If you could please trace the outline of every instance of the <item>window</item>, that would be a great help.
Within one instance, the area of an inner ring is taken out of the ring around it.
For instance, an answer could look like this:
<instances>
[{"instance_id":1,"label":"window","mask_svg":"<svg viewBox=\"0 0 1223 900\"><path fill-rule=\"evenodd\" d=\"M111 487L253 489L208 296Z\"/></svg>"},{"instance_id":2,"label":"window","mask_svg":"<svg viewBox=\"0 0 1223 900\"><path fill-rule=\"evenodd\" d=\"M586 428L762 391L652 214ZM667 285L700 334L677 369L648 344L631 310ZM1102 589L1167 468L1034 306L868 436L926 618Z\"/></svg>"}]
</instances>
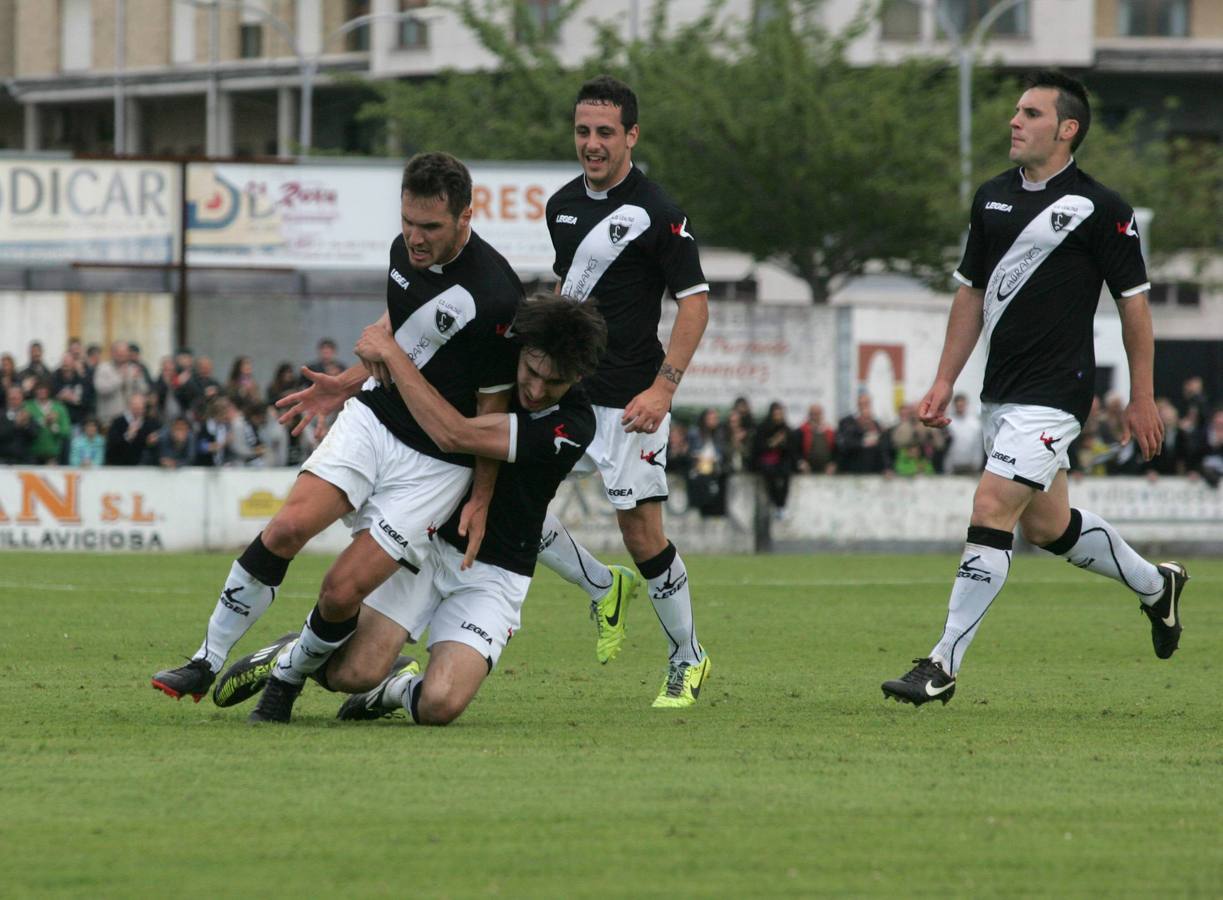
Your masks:
<instances>
[{"instance_id":1,"label":"window","mask_svg":"<svg viewBox=\"0 0 1223 900\"><path fill-rule=\"evenodd\" d=\"M398 19L397 30L397 45L399 49L422 49L428 47L428 24L423 18L414 17ZM400 0L400 13L409 13L427 6L429 0Z\"/></svg>"},{"instance_id":2,"label":"window","mask_svg":"<svg viewBox=\"0 0 1223 900\"><path fill-rule=\"evenodd\" d=\"M263 56L263 29L261 24L240 24L240 57L244 59L257 58Z\"/></svg>"},{"instance_id":3,"label":"window","mask_svg":"<svg viewBox=\"0 0 1223 900\"><path fill-rule=\"evenodd\" d=\"M1172 305L1198 308L1201 304L1201 285L1193 282L1153 282L1149 295L1149 300L1152 305Z\"/></svg>"},{"instance_id":4,"label":"window","mask_svg":"<svg viewBox=\"0 0 1223 900\"><path fill-rule=\"evenodd\" d=\"M1120 35L1133 37L1150 36L1173 37L1187 37L1189 33L1189 0L1118 0L1118 31Z\"/></svg>"},{"instance_id":5,"label":"window","mask_svg":"<svg viewBox=\"0 0 1223 900\"><path fill-rule=\"evenodd\" d=\"M554 30L558 23L561 10L560 0L524 0L514 4L515 12L515 39L520 43L529 41L533 38L555 43L558 37Z\"/></svg>"},{"instance_id":6,"label":"window","mask_svg":"<svg viewBox=\"0 0 1223 900\"><path fill-rule=\"evenodd\" d=\"M940 0L940 6L962 36L970 34L990 11L1005 0ZM1029 2L1023 2L1001 14L987 31L987 35L1006 37L1026 37L1030 34L1029 17ZM943 33L940 20L939 32Z\"/></svg>"},{"instance_id":7,"label":"window","mask_svg":"<svg viewBox=\"0 0 1223 900\"><path fill-rule=\"evenodd\" d=\"M370 29L368 24L349 31L345 34L345 47L348 52L367 52L370 48ZM345 22L351 21L356 18L370 14L370 0L347 0L345 7Z\"/></svg>"},{"instance_id":8,"label":"window","mask_svg":"<svg viewBox=\"0 0 1223 900\"><path fill-rule=\"evenodd\" d=\"M65 72L88 70L92 65L92 17L91 0L62 0L60 9L61 15L60 23L61 27L60 55L61 70Z\"/></svg>"},{"instance_id":9,"label":"window","mask_svg":"<svg viewBox=\"0 0 1223 900\"><path fill-rule=\"evenodd\" d=\"M715 301L742 302L756 302L758 298L758 283L754 277L749 277L737 282L725 281L711 281L709 295L710 299Z\"/></svg>"},{"instance_id":10,"label":"window","mask_svg":"<svg viewBox=\"0 0 1223 900\"><path fill-rule=\"evenodd\" d=\"M880 19L881 25L881 35L884 40L910 41L919 39L921 35L921 7L916 0L890 0L883 8Z\"/></svg>"}]
</instances>

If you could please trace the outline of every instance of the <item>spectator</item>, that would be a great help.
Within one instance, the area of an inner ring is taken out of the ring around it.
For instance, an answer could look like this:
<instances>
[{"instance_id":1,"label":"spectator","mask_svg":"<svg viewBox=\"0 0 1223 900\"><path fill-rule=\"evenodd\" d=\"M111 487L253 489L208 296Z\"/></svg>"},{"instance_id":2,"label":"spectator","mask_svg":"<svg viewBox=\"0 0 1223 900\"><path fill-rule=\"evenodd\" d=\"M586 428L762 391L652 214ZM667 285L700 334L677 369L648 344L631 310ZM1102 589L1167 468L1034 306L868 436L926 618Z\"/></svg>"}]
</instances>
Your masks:
<instances>
[{"instance_id":1,"label":"spectator","mask_svg":"<svg viewBox=\"0 0 1223 900\"><path fill-rule=\"evenodd\" d=\"M196 451L194 465L201 466L222 466L231 461L229 453L229 422L232 417L230 401L223 395L212 396L207 402L205 416L199 427L196 437Z\"/></svg>"},{"instance_id":2,"label":"spectator","mask_svg":"<svg viewBox=\"0 0 1223 900\"><path fill-rule=\"evenodd\" d=\"M83 372L85 365L85 354L82 341L79 337L74 336L69 338L66 352L72 356L73 360L81 366Z\"/></svg>"},{"instance_id":3,"label":"spectator","mask_svg":"<svg viewBox=\"0 0 1223 900\"><path fill-rule=\"evenodd\" d=\"M190 420L180 415L162 429L159 435L157 452L158 464L163 468L175 469L193 465L196 453L195 435Z\"/></svg>"},{"instance_id":4,"label":"spectator","mask_svg":"<svg viewBox=\"0 0 1223 900\"><path fill-rule=\"evenodd\" d=\"M1204 383L1201 376L1192 376L1183 382L1181 403L1178 408L1182 418L1190 420L1188 430L1192 431L1205 427L1212 415L1212 405L1204 390Z\"/></svg>"},{"instance_id":5,"label":"spectator","mask_svg":"<svg viewBox=\"0 0 1223 900\"><path fill-rule=\"evenodd\" d=\"M667 447L665 470L670 473L675 473L686 477L690 469L692 461L688 440L688 432L684 425L673 418L671 422Z\"/></svg>"},{"instance_id":6,"label":"spectator","mask_svg":"<svg viewBox=\"0 0 1223 900\"><path fill-rule=\"evenodd\" d=\"M129 364L139 369L142 376L146 384L151 386L154 381L147 366L142 359L140 346L134 342L129 342L128 346L129 354Z\"/></svg>"},{"instance_id":7,"label":"spectator","mask_svg":"<svg viewBox=\"0 0 1223 900\"><path fill-rule=\"evenodd\" d=\"M779 517L787 502L791 475L795 467L794 437L786 421L785 408L780 402L772 402L765 418L757 428L753 439L752 468L762 476L767 496L776 513Z\"/></svg>"},{"instance_id":8,"label":"spectator","mask_svg":"<svg viewBox=\"0 0 1223 900\"><path fill-rule=\"evenodd\" d=\"M804 472L832 474L835 470L836 432L825 420L823 407L819 404L812 404L809 408L807 418L797 430L798 452L798 470Z\"/></svg>"},{"instance_id":9,"label":"spectator","mask_svg":"<svg viewBox=\"0 0 1223 900\"><path fill-rule=\"evenodd\" d=\"M177 396L182 407L196 417L202 417L214 397L221 393L221 386L213 376L213 364L210 357L200 356L195 359L193 371L181 388Z\"/></svg>"},{"instance_id":10,"label":"spectator","mask_svg":"<svg viewBox=\"0 0 1223 900\"><path fill-rule=\"evenodd\" d=\"M941 429L935 429L922 424L918 418L916 406L912 404L903 404L899 411L899 421L890 431L889 438L894 458L894 469L898 475L932 474L941 470L945 437Z\"/></svg>"},{"instance_id":11,"label":"spectator","mask_svg":"<svg viewBox=\"0 0 1223 900\"><path fill-rule=\"evenodd\" d=\"M131 364L129 343L123 341L116 341L111 344L110 360L99 363L94 374L94 384L97 396L97 415L101 424L107 428L114 418L123 414L132 396L148 393L150 386L140 366Z\"/></svg>"},{"instance_id":12,"label":"spectator","mask_svg":"<svg viewBox=\"0 0 1223 900\"><path fill-rule=\"evenodd\" d=\"M161 358L158 377L151 387L151 395L156 397L162 421L169 423L186 413L178 399L177 391L188 375L181 375L173 357L167 355Z\"/></svg>"},{"instance_id":13,"label":"spectator","mask_svg":"<svg viewBox=\"0 0 1223 900\"><path fill-rule=\"evenodd\" d=\"M732 408L727 418L726 427L725 466L728 473L736 473L745 471L749 464L753 431L745 422L742 411Z\"/></svg>"},{"instance_id":14,"label":"spectator","mask_svg":"<svg viewBox=\"0 0 1223 900\"><path fill-rule=\"evenodd\" d=\"M254 428L259 444L265 448L261 464L266 467L280 467L286 465L288 453L288 432L277 420L277 410L261 402L250 404L246 414L247 421Z\"/></svg>"},{"instance_id":15,"label":"spectator","mask_svg":"<svg viewBox=\"0 0 1223 900\"><path fill-rule=\"evenodd\" d=\"M5 404L0 420L0 463L11 464L27 464L32 462L31 449L35 436L35 430L21 387L15 379L6 389L4 394Z\"/></svg>"},{"instance_id":16,"label":"spectator","mask_svg":"<svg viewBox=\"0 0 1223 900\"><path fill-rule=\"evenodd\" d=\"M244 408L253 402L262 402L260 389L254 378L254 369L253 362L249 356L240 356L235 358L230 373L229 379L225 387L225 392L232 402L240 408Z\"/></svg>"},{"instance_id":17,"label":"spectator","mask_svg":"<svg viewBox=\"0 0 1223 900\"><path fill-rule=\"evenodd\" d=\"M6 396L9 388L13 386L21 387L21 383L17 373L14 357L9 353L0 354L0 388L4 391Z\"/></svg>"},{"instance_id":18,"label":"spectator","mask_svg":"<svg viewBox=\"0 0 1223 900\"><path fill-rule=\"evenodd\" d=\"M1202 435L1195 469L1211 488L1217 488L1223 476L1223 406L1213 412Z\"/></svg>"},{"instance_id":19,"label":"spectator","mask_svg":"<svg viewBox=\"0 0 1223 900\"><path fill-rule=\"evenodd\" d=\"M888 436L880 424L873 416L871 397L865 393L860 393L857 399L858 415L848 415L839 422L837 435L838 467L839 473L854 474L883 473L889 471L891 454Z\"/></svg>"},{"instance_id":20,"label":"spectator","mask_svg":"<svg viewBox=\"0 0 1223 900\"><path fill-rule=\"evenodd\" d=\"M943 461L943 471L948 474L961 474L979 475L984 468L984 452L982 428L979 416L971 415L968 410L968 397L963 394L956 394L953 399L952 409L948 417L950 421L945 430L948 444Z\"/></svg>"},{"instance_id":21,"label":"spectator","mask_svg":"<svg viewBox=\"0 0 1223 900\"><path fill-rule=\"evenodd\" d=\"M1095 397L1088 415L1079 436L1072 444L1069 452L1072 464L1072 470L1082 475L1105 475L1107 463L1115 451L1110 441L1111 433L1099 398Z\"/></svg>"},{"instance_id":22,"label":"spectator","mask_svg":"<svg viewBox=\"0 0 1223 900\"><path fill-rule=\"evenodd\" d=\"M29 360L26 366L19 372L18 376L27 395L32 394L35 383L40 379L50 379L51 373L43 360L43 348L40 341L31 341L29 345Z\"/></svg>"},{"instance_id":23,"label":"spectator","mask_svg":"<svg viewBox=\"0 0 1223 900\"><path fill-rule=\"evenodd\" d=\"M330 338L323 338L317 344L318 359L308 364L306 368L318 372L325 372L332 375L338 375L348 367L337 358L337 349L335 341ZM306 380L302 377L300 384L309 384Z\"/></svg>"},{"instance_id":24,"label":"spectator","mask_svg":"<svg viewBox=\"0 0 1223 900\"><path fill-rule=\"evenodd\" d=\"M728 472L726 454L726 434L720 423L720 415L715 408L707 408L702 414L688 441L692 463L686 482L689 506L698 509L703 517L726 515L725 491Z\"/></svg>"},{"instance_id":25,"label":"spectator","mask_svg":"<svg viewBox=\"0 0 1223 900\"><path fill-rule=\"evenodd\" d=\"M33 398L25 402L34 430L34 438L30 451L33 461L39 464L55 464L65 457L71 432L71 426L67 411L63 404L51 396L51 381L47 378L41 378L35 381Z\"/></svg>"},{"instance_id":26,"label":"spectator","mask_svg":"<svg viewBox=\"0 0 1223 900\"><path fill-rule=\"evenodd\" d=\"M743 428L750 434L754 432L755 428L755 422L748 399L743 396L739 396L733 402L731 412L737 413Z\"/></svg>"},{"instance_id":27,"label":"spectator","mask_svg":"<svg viewBox=\"0 0 1223 900\"><path fill-rule=\"evenodd\" d=\"M283 362L278 365L273 378L267 389L266 399L269 405L275 406L276 402L286 395L300 389L299 377L293 365L288 362Z\"/></svg>"},{"instance_id":28,"label":"spectator","mask_svg":"<svg viewBox=\"0 0 1223 900\"><path fill-rule=\"evenodd\" d=\"M75 433L71 439L69 455L69 465L77 467L95 467L105 464L106 440L99 432L98 422L96 418L91 416L85 419L79 432Z\"/></svg>"},{"instance_id":29,"label":"spectator","mask_svg":"<svg viewBox=\"0 0 1223 900\"><path fill-rule=\"evenodd\" d=\"M252 467L261 467L265 464L263 458L266 453L266 448L262 443L258 431L247 416L249 411L231 400L228 407L228 429L227 436L229 460L239 466ZM256 403L256 408L261 410L262 406Z\"/></svg>"},{"instance_id":30,"label":"spectator","mask_svg":"<svg viewBox=\"0 0 1223 900\"><path fill-rule=\"evenodd\" d=\"M106 443L106 464L112 466L134 466L148 464L152 461L159 436L160 422L146 414L146 395L137 393L130 397L126 411L112 421L108 431Z\"/></svg>"},{"instance_id":31,"label":"spectator","mask_svg":"<svg viewBox=\"0 0 1223 900\"><path fill-rule=\"evenodd\" d=\"M66 352L63 356L59 367L52 376L52 393L66 408L72 425L76 428L80 426L89 414L87 403L86 379L84 363L73 356L71 352Z\"/></svg>"}]
</instances>

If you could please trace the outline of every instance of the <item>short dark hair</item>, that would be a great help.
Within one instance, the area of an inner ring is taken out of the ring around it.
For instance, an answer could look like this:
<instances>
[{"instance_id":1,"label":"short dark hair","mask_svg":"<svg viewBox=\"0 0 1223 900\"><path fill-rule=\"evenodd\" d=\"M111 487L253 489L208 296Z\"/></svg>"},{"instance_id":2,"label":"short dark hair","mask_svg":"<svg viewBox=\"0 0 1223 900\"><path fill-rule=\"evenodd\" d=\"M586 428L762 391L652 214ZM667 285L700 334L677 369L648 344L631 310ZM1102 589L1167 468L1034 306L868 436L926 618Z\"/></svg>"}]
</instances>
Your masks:
<instances>
[{"instance_id":1,"label":"short dark hair","mask_svg":"<svg viewBox=\"0 0 1223 900\"><path fill-rule=\"evenodd\" d=\"M457 219L471 203L472 193L472 180L468 169L462 162L450 154L439 152L415 154L404 167L401 185L401 194L406 193L421 198L444 198L451 214Z\"/></svg>"},{"instance_id":2,"label":"short dark hair","mask_svg":"<svg viewBox=\"0 0 1223 900\"><path fill-rule=\"evenodd\" d=\"M635 93L627 84L609 75L601 75L584 82L580 88L574 105L575 109L580 103L590 103L611 105L619 108L621 122L626 132L638 123L638 103Z\"/></svg>"},{"instance_id":3,"label":"short dark hair","mask_svg":"<svg viewBox=\"0 0 1223 900\"><path fill-rule=\"evenodd\" d=\"M1047 69L1029 73L1024 79L1023 83L1025 90L1035 88L1050 88L1058 91L1056 105L1058 124L1067 119L1075 119L1080 127L1071 143L1071 152L1075 151L1085 138L1089 129L1091 121L1090 104L1086 88L1079 80L1056 70Z\"/></svg>"},{"instance_id":4,"label":"short dark hair","mask_svg":"<svg viewBox=\"0 0 1223 900\"><path fill-rule=\"evenodd\" d=\"M536 350L548 356L555 367L557 376L566 380L575 380L593 373L601 360L607 345L607 326L594 298L583 302L543 291L532 294L521 304L511 326L511 333L522 348Z\"/></svg>"}]
</instances>

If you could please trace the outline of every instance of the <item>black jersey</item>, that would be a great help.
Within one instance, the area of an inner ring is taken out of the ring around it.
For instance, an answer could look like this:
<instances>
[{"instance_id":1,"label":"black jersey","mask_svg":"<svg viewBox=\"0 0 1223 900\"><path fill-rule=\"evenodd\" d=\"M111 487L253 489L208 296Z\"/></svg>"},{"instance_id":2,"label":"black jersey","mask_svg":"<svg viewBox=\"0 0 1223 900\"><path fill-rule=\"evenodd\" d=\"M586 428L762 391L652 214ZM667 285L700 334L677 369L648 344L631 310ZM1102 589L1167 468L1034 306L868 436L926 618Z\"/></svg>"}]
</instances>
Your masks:
<instances>
[{"instance_id":1,"label":"black jersey","mask_svg":"<svg viewBox=\"0 0 1223 900\"><path fill-rule=\"evenodd\" d=\"M507 390L515 384L518 349L504 337L523 296L523 287L505 259L473 231L466 246L452 262L422 270L411 268L402 234L391 245L387 292L388 311L395 338L424 376L452 406L468 418L476 414L475 397L477 391ZM469 455L443 453L412 416L394 385L377 385L357 395L398 439L427 456L470 467L474 463Z\"/></svg>"},{"instance_id":2,"label":"black jersey","mask_svg":"<svg viewBox=\"0 0 1223 900\"><path fill-rule=\"evenodd\" d=\"M595 417L589 401L581 386L573 386L556 406L534 413L522 409L515 398L511 408L510 454L507 463L500 468L487 516L485 536L477 555L477 560L526 576L533 575L547 508L559 486L582 456L595 433ZM457 533L462 504L459 508L438 531L439 535L464 553L468 542Z\"/></svg>"},{"instance_id":3,"label":"black jersey","mask_svg":"<svg viewBox=\"0 0 1223 900\"><path fill-rule=\"evenodd\" d=\"M668 290L676 299L708 290L695 239L689 230L686 215L661 189L634 166L623 182L605 192L590 191L581 175L548 199L546 219L555 253L554 271L563 281L561 294L583 301L594 295L608 327L608 347L596 373L583 382L593 404L623 409L637 394L651 386L665 355L657 336L663 293Z\"/></svg>"},{"instance_id":4,"label":"black jersey","mask_svg":"<svg viewBox=\"0 0 1223 900\"><path fill-rule=\"evenodd\" d=\"M964 284L984 290L984 330L989 349L981 400L989 402L1039 405L1065 410L1083 423L1090 409L1094 387L1095 362L1093 321L1103 281L1107 283L1114 298L1127 297L1150 289L1132 209L1114 192L1100 184L1072 163L1038 189L1026 186L1018 167L987 181L978 190L973 201L967 247L955 277Z\"/></svg>"}]
</instances>

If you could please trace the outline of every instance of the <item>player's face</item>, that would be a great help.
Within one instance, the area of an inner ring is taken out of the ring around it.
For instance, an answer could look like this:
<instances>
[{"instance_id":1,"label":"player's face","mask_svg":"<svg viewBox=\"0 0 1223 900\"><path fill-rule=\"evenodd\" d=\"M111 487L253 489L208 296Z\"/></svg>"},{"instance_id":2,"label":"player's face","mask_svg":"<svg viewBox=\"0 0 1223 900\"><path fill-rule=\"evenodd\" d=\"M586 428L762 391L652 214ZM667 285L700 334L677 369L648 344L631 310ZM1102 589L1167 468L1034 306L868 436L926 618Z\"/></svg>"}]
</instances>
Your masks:
<instances>
[{"instance_id":1,"label":"player's face","mask_svg":"<svg viewBox=\"0 0 1223 900\"><path fill-rule=\"evenodd\" d=\"M545 409L557 403L577 381L559 377L551 358L540 351L532 348L525 348L520 352L517 379L517 388L521 405L526 409L533 412Z\"/></svg>"},{"instance_id":2,"label":"player's face","mask_svg":"<svg viewBox=\"0 0 1223 900\"><path fill-rule=\"evenodd\" d=\"M1063 121L1059 127L1056 106L1058 91L1052 88L1031 88L1024 93L1017 104L1015 114L1010 121L1011 135L1010 160L1026 168L1038 168L1050 159L1057 151L1060 143L1069 141L1078 125L1071 120Z\"/></svg>"},{"instance_id":3,"label":"player's face","mask_svg":"<svg viewBox=\"0 0 1223 900\"><path fill-rule=\"evenodd\" d=\"M626 131L621 121L621 109L608 103L584 102L576 105L574 129L576 151L589 186L596 190L605 190L615 185L627 175L631 165L631 150L637 141L639 129L636 124Z\"/></svg>"},{"instance_id":4,"label":"player's face","mask_svg":"<svg viewBox=\"0 0 1223 900\"><path fill-rule=\"evenodd\" d=\"M467 239L472 211L469 206L460 216L455 217L450 211L445 197L420 198L404 192L401 199L402 230L409 257L409 261L413 268L424 269L437 264L445 264L456 256Z\"/></svg>"}]
</instances>

